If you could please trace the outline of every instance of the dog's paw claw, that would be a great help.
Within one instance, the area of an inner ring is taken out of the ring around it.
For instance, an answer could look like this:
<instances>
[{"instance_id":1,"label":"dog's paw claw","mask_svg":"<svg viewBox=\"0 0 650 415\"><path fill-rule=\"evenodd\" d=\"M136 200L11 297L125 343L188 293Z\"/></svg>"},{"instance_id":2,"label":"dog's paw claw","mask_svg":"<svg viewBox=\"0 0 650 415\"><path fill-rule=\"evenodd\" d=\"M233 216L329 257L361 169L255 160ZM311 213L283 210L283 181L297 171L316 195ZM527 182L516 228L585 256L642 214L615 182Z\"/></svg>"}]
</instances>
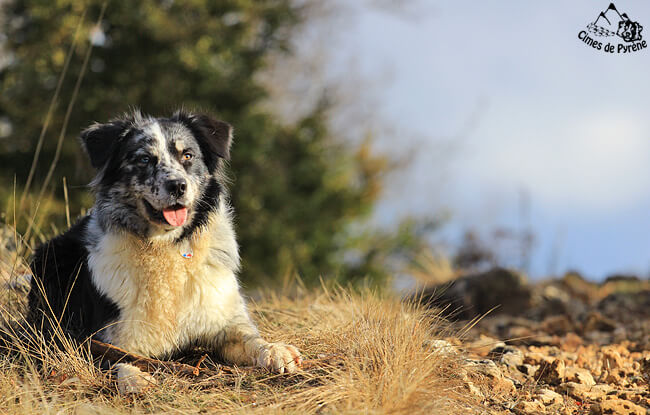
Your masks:
<instances>
[{"instance_id":1,"label":"dog's paw claw","mask_svg":"<svg viewBox=\"0 0 650 415\"><path fill-rule=\"evenodd\" d=\"M258 366L266 368L275 373L293 373L299 370L302 364L302 358L299 351L296 347L282 343L267 343L260 351L257 361Z\"/></svg>"},{"instance_id":2,"label":"dog's paw claw","mask_svg":"<svg viewBox=\"0 0 650 415\"><path fill-rule=\"evenodd\" d=\"M154 377L147 373L142 371L136 367L128 364L117 364L117 384L119 393L123 395L130 394L139 394L157 385L157 382Z\"/></svg>"}]
</instances>

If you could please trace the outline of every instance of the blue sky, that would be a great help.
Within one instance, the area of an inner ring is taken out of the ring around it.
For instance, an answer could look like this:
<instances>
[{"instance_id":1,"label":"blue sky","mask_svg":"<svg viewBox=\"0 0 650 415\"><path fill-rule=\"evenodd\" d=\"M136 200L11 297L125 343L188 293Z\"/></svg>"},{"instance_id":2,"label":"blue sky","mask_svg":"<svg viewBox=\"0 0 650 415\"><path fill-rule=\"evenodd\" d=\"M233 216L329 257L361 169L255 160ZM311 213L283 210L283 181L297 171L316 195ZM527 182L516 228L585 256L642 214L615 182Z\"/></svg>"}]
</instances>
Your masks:
<instances>
[{"instance_id":1,"label":"blue sky","mask_svg":"<svg viewBox=\"0 0 650 415\"><path fill-rule=\"evenodd\" d=\"M489 232L497 226L520 226L519 202L522 192L528 195L530 206L529 222L537 238L531 269L533 277L575 268L594 280L615 272L634 272L646 276L650 270L650 117L648 113L650 48L628 55L608 54L588 47L578 39L578 33L610 4L591 0L566 2L465 1L443 2L417 2L404 17L365 5L354 9L354 18L339 30L329 70L343 75L351 63L361 79L376 79L370 83L376 106L372 110L392 127L390 144L415 150L406 171L394 178L377 214L382 223L393 223L406 215L429 215L448 208L453 217L438 237L453 244L467 227ZM615 2L618 9L648 28L643 33L650 41L650 2Z\"/></svg>"}]
</instances>

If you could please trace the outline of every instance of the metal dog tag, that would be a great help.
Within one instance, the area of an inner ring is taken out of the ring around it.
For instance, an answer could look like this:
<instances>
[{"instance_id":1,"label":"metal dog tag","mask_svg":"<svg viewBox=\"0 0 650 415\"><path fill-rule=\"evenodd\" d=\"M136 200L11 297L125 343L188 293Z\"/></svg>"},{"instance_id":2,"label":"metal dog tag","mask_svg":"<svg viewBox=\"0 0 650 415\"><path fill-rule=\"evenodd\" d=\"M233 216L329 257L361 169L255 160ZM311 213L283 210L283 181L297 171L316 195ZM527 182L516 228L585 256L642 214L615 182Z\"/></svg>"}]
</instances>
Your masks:
<instances>
[{"instance_id":1,"label":"metal dog tag","mask_svg":"<svg viewBox=\"0 0 650 415\"><path fill-rule=\"evenodd\" d=\"M193 257L193 252L192 248L190 244L186 242L180 248L180 253L183 258L190 259Z\"/></svg>"}]
</instances>

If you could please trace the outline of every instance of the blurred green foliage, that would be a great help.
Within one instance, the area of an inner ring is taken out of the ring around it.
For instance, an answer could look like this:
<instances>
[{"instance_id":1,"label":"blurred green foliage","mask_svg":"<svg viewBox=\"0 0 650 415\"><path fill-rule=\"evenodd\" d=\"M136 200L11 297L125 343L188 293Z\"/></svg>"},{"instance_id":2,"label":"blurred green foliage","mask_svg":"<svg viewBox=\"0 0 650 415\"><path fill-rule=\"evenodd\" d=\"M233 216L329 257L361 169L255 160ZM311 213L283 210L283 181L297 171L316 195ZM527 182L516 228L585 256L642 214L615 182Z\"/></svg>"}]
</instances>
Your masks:
<instances>
[{"instance_id":1,"label":"blurred green foliage","mask_svg":"<svg viewBox=\"0 0 650 415\"><path fill-rule=\"evenodd\" d=\"M380 193L382 177L389 167L388 159L373 154L368 141L354 147L336 138L328 131L325 100L294 125L283 124L259 105L268 93L255 76L267 65L270 52L289 51L290 39L308 16L308 10L288 0L261 1L156 0L128 1L109 1L101 27L94 26L103 2L64 0L7 1L0 33L5 35L5 51L9 64L0 70L0 120L10 121L12 132L0 140L1 199L11 208L14 177L19 196L27 177L41 127L81 16L86 13L80 38L75 47L46 139L31 195L35 194L53 156L56 141L87 48L95 44L86 74L68 126L59 164L50 188L54 195L48 208L41 205L38 229L42 238L54 233L47 224L63 225L61 178L67 177L70 189L70 205L73 217L93 203L84 186L93 174L74 137L91 122L106 120L134 106L154 115L165 115L180 107L206 110L236 126L230 173L234 183L231 190L236 216L236 226L244 262L242 279L249 284L277 281L296 271L307 284L333 276L343 279L366 276L382 279L388 271L382 264L392 250L417 245L414 234L400 230L396 235L363 233L356 224L368 216ZM18 213L19 223L24 222L35 212L33 196ZM345 259L354 251L354 260Z\"/></svg>"}]
</instances>

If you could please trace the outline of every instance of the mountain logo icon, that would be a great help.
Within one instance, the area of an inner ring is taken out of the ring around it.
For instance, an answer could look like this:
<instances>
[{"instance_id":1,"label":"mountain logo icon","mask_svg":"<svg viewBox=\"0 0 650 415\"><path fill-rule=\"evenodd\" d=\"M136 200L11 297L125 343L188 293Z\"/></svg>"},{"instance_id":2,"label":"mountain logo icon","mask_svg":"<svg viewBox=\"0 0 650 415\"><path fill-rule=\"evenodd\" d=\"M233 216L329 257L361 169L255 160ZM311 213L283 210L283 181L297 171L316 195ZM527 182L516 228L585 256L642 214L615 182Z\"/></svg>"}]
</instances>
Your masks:
<instances>
[{"instance_id":1,"label":"mountain logo icon","mask_svg":"<svg viewBox=\"0 0 650 415\"><path fill-rule=\"evenodd\" d=\"M642 37L641 33L644 27L637 22L630 19L626 13L620 13L614 3L610 3L608 7L605 11L601 11L597 18L591 23L587 25L587 30L596 36L603 37L618 36L626 42L631 42L640 41Z\"/></svg>"},{"instance_id":2,"label":"mountain logo icon","mask_svg":"<svg viewBox=\"0 0 650 415\"><path fill-rule=\"evenodd\" d=\"M584 44L597 50L612 54L614 53L623 54L636 52L647 48L647 43L642 36L643 26L637 21L632 20L625 12L621 13L617 8L614 3L610 3L608 7L599 13L594 20L578 33L578 37Z\"/></svg>"}]
</instances>

